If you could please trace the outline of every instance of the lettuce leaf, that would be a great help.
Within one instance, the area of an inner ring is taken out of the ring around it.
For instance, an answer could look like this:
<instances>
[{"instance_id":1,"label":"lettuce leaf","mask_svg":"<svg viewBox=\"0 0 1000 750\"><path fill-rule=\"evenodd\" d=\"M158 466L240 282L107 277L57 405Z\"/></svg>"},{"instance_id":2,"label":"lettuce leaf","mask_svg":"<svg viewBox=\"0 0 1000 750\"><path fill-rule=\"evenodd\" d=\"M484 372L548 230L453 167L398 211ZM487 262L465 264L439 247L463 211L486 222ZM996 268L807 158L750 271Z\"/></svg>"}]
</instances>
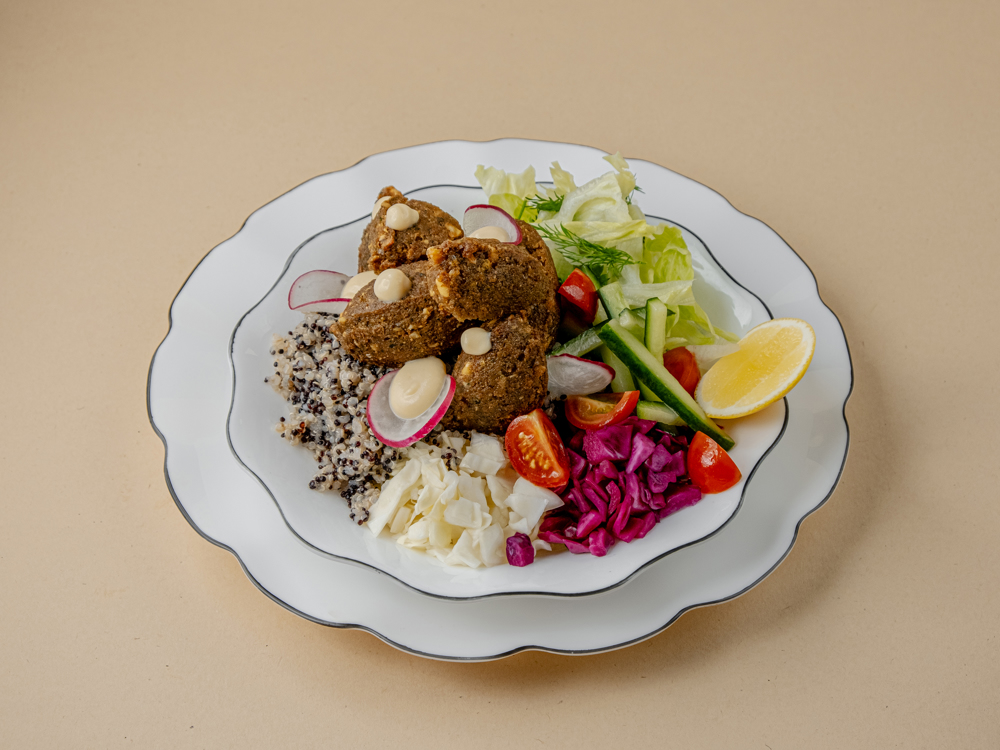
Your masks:
<instances>
[{"instance_id":1,"label":"lettuce leaf","mask_svg":"<svg viewBox=\"0 0 1000 750\"><path fill-rule=\"evenodd\" d=\"M589 221L572 221L564 223L565 227L576 235L592 242L614 247L620 247L625 240L640 239L653 236L653 228L644 221L628 220L619 222Z\"/></svg>"},{"instance_id":2,"label":"lettuce leaf","mask_svg":"<svg viewBox=\"0 0 1000 750\"><path fill-rule=\"evenodd\" d=\"M535 171L533 166L529 166L522 172L518 174L508 173L500 169L478 165L475 172L475 177L489 197L498 194L508 194L523 198L533 197L538 194L535 182Z\"/></svg>"},{"instance_id":3,"label":"lettuce leaf","mask_svg":"<svg viewBox=\"0 0 1000 750\"><path fill-rule=\"evenodd\" d=\"M679 228L661 224L652 238L646 240L643 249L643 266L639 271L644 280L658 284L683 281L692 281L694 277L691 255ZM738 337L713 325L704 311L692 296L690 300L667 302L669 310L675 314L668 317L667 328L667 349L679 346L705 346L737 341Z\"/></svg>"},{"instance_id":4,"label":"lettuce leaf","mask_svg":"<svg viewBox=\"0 0 1000 750\"><path fill-rule=\"evenodd\" d=\"M622 157L620 152L617 152L613 155L607 155L602 158L612 165L615 169L617 173L615 176L619 184L620 190L623 197L626 201L630 200L629 197L636 187L636 180L634 175L630 170L626 160Z\"/></svg>"},{"instance_id":5,"label":"lettuce leaf","mask_svg":"<svg viewBox=\"0 0 1000 750\"><path fill-rule=\"evenodd\" d=\"M656 233L643 244L643 260L645 268L649 275L648 281L656 283L683 280L694 280L694 274L690 254L679 228L661 224L656 227Z\"/></svg>"},{"instance_id":6,"label":"lettuce leaf","mask_svg":"<svg viewBox=\"0 0 1000 750\"><path fill-rule=\"evenodd\" d=\"M546 223L563 224L574 221L587 222L622 222L631 220L627 205L624 200L617 180L614 173L609 172L588 182L565 195L561 208L555 215L545 221Z\"/></svg>"},{"instance_id":7,"label":"lettuce leaf","mask_svg":"<svg viewBox=\"0 0 1000 750\"><path fill-rule=\"evenodd\" d=\"M528 221L534 221L537 217L537 211L526 206L526 200L538 194L535 178L534 166L530 166L520 173L508 173L500 169L478 165L475 172L475 177L487 195L489 204L501 208L512 216Z\"/></svg>"},{"instance_id":8,"label":"lettuce leaf","mask_svg":"<svg viewBox=\"0 0 1000 750\"><path fill-rule=\"evenodd\" d=\"M517 174L478 165L475 175L492 205L502 208L513 216L539 225L555 228L561 225L582 239L629 253L639 263L624 267L620 278L631 306L642 306L648 298L657 297L668 305L667 346L712 346L739 340L736 336L713 325L694 297L692 282L695 277L691 256L680 229L666 224L650 225L641 209L630 201L636 189L636 178L621 153L603 157L614 169L578 187L572 175L554 161L550 167L553 188L536 186L533 166ZM562 198L560 210L540 212L526 202L539 195L551 199ZM560 279L565 279L575 268L550 244L550 251ZM617 273L602 273L610 269L594 269L603 284L617 280Z\"/></svg>"},{"instance_id":9,"label":"lettuce leaf","mask_svg":"<svg viewBox=\"0 0 1000 750\"><path fill-rule=\"evenodd\" d=\"M558 162L553 162L550 168L550 173L554 186L554 196L563 196L577 190L574 178L570 173L562 169Z\"/></svg>"}]
</instances>

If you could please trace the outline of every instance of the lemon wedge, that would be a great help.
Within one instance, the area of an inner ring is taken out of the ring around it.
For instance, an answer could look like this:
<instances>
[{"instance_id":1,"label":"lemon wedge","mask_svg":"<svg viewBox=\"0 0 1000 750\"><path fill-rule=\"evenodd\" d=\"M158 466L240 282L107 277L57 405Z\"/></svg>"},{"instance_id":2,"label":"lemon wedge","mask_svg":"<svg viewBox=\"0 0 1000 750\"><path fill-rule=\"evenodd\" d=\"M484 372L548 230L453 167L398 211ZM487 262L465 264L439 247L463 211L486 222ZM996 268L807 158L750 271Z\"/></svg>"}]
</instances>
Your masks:
<instances>
[{"instance_id":1,"label":"lemon wedge","mask_svg":"<svg viewBox=\"0 0 1000 750\"><path fill-rule=\"evenodd\" d=\"M766 322L749 331L740 342L740 350L719 359L700 380L695 393L697 402L711 418L727 419L745 416L756 412L784 397L800 380L810 364L815 348L815 334L811 326L803 320L791 318L781 318Z\"/></svg>"}]
</instances>

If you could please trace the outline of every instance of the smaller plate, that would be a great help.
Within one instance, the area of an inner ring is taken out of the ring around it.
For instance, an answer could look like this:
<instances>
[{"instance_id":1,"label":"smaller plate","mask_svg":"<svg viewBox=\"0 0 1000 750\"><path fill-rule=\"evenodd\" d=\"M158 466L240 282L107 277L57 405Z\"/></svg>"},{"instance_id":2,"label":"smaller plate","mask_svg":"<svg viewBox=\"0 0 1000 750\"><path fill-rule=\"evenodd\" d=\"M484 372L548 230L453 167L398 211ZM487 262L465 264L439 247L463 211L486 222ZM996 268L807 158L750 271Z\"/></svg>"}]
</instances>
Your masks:
<instances>
[{"instance_id":1,"label":"smaller plate","mask_svg":"<svg viewBox=\"0 0 1000 750\"><path fill-rule=\"evenodd\" d=\"M312 236L293 252L281 275L264 298L243 317L233 335L231 351L235 382L228 428L231 446L242 464L254 474L275 501L290 529L308 546L337 559L373 568L422 593L446 599L475 599L506 595L576 596L592 594L621 585L645 567L672 552L713 535L730 520L739 507L757 466L778 440L785 425L786 411L784 400L755 415L725 425L738 444L730 453L744 472L744 480L726 492L705 496L702 501L661 521L641 542L615 545L606 557L564 553L540 556L533 565L523 568L504 566L475 570L447 565L372 533L350 521L345 504L335 492L318 493L307 488L316 466L309 452L280 440L273 427L287 412L287 404L263 381L273 373L270 345L272 335L293 329L303 317L287 307L287 291L293 280L306 271L319 268L353 274L357 266L357 247L368 216ZM740 335L770 317L761 301L731 280L696 235L682 228L696 268L696 293L714 322ZM480 188L440 185L411 190L407 194L434 203L455 216L461 216L467 206L483 201ZM669 220L650 216L651 223Z\"/></svg>"}]
</instances>

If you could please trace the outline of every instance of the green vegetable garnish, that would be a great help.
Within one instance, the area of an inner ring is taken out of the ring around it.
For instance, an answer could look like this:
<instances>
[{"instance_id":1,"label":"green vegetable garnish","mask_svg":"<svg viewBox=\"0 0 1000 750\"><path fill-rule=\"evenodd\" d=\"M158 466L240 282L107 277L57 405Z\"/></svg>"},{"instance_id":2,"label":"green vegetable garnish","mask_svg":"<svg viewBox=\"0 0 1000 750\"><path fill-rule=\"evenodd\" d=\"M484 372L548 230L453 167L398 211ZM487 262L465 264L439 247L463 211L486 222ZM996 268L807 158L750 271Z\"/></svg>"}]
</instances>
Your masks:
<instances>
[{"instance_id":1,"label":"green vegetable garnish","mask_svg":"<svg viewBox=\"0 0 1000 750\"><path fill-rule=\"evenodd\" d=\"M555 227L539 225L535 227L543 238L555 245L564 258L572 264L576 266L606 267L613 270L615 274L620 274L624 266L638 263L633 257L624 251L598 244L585 239L574 233L561 224Z\"/></svg>"},{"instance_id":2,"label":"green vegetable garnish","mask_svg":"<svg viewBox=\"0 0 1000 750\"><path fill-rule=\"evenodd\" d=\"M538 212L545 211L556 213L561 209L565 195L560 195L550 198L539 195L525 200L525 207L529 207L534 209Z\"/></svg>"}]
</instances>

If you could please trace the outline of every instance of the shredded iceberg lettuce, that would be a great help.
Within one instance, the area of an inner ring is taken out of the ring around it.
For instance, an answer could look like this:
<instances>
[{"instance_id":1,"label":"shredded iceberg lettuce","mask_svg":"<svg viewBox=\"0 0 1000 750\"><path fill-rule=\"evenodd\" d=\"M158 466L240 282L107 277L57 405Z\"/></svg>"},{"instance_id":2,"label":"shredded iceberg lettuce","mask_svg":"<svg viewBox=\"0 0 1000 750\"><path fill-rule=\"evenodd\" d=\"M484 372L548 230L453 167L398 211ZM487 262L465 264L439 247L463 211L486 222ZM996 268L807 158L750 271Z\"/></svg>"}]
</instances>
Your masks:
<instances>
[{"instance_id":1,"label":"shredded iceberg lettuce","mask_svg":"<svg viewBox=\"0 0 1000 750\"><path fill-rule=\"evenodd\" d=\"M532 166L517 174L479 165L474 173L490 203L503 209L515 217L535 224L544 235L560 278L566 279L574 267L560 251L560 246L552 239L579 238L579 246L565 249L576 263L588 257L587 242L625 253L633 259L633 264L608 266L595 262L587 267L605 284L620 280L630 306L639 307L649 298L662 299L670 311L667 321L667 347L686 346L717 346L737 341L738 337L713 325L694 297L692 257L680 229L666 224L650 225L642 211L631 198L639 189L635 175L620 153L603 157L614 169L577 187L574 176L554 161L549 169L553 187L537 186ZM596 261L603 255L591 246Z\"/></svg>"},{"instance_id":2,"label":"shredded iceberg lettuce","mask_svg":"<svg viewBox=\"0 0 1000 750\"><path fill-rule=\"evenodd\" d=\"M526 221L534 221L538 212L527 214L527 199L537 196L538 192L535 182L535 171L533 166L529 166L521 173L508 173L500 169L478 165L475 172L475 177L487 195L489 204L499 207L516 218L521 218Z\"/></svg>"}]
</instances>

